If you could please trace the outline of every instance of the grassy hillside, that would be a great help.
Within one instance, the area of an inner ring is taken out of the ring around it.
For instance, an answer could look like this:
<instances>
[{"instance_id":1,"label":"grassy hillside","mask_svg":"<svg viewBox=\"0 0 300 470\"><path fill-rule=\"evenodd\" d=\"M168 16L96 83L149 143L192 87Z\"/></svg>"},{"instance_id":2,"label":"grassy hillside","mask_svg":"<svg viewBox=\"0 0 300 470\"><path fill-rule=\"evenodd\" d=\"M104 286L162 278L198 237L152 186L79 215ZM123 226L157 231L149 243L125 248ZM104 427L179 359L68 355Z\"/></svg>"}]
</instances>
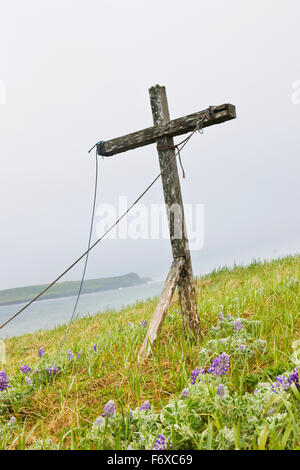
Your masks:
<instances>
[{"instance_id":1,"label":"grassy hillside","mask_svg":"<svg viewBox=\"0 0 300 470\"><path fill-rule=\"evenodd\" d=\"M140 278L136 273L129 273L122 276L113 277L88 280L85 281L82 293L84 294L110 290L133 286L148 282L151 279L145 278ZM29 301L43 291L48 286L47 285L39 285L3 290L0 291L0 306L3 305L22 303ZM80 283L79 281L68 281L55 284L52 288L39 299L41 300L72 296L77 295L79 289Z\"/></svg>"},{"instance_id":2,"label":"grassy hillside","mask_svg":"<svg viewBox=\"0 0 300 470\"><path fill-rule=\"evenodd\" d=\"M184 334L176 296L167 317L154 356L138 365L136 355L146 332L145 321L149 322L158 299L135 304L120 312L80 319L73 324L67 342L58 358L53 362L58 369L46 370L55 355L65 331L64 327L6 340L6 364L2 366L10 383L10 388L0 392L0 448L125 449L152 449L160 432L177 449L294 449L300 448L299 416L300 412L300 393L296 367L300 365L299 292L300 256L278 259L270 263L254 263L247 267L238 267L216 271L196 281L199 312L204 336L203 341L195 342ZM36 384L34 391L24 396L32 387L24 382L26 377ZM19 368L25 364L33 369L25 375ZM215 375L221 360L225 363L220 375ZM114 400L105 409L109 414L104 418L100 417L109 400ZM42 346L46 353L39 359L38 351Z\"/></svg>"}]
</instances>

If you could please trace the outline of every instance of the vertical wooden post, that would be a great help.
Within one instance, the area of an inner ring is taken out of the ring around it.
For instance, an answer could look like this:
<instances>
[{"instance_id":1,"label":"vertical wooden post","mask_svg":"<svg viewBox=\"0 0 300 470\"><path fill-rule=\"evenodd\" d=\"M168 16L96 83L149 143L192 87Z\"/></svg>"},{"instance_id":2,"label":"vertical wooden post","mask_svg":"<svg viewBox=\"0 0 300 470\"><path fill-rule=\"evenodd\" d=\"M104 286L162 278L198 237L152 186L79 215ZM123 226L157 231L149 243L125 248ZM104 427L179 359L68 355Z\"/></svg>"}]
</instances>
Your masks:
<instances>
[{"instance_id":1,"label":"vertical wooden post","mask_svg":"<svg viewBox=\"0 0 300 470\"><path fill-rule=\"evenodd\" d=\"M161 171L168 165L170 165L162 175L162 181L165 201L167 210L172 250L174 259L181 257L185 258L185 262L178 281L178 288L181 311L184 327L187 331L191 331L197 337L201 336L200 323L198 313L191 260L186 231L182 198L179 178L176 159L175 158L174 142L172 137L160 137L157 141L157 146ZM170 118L165 87L157 85L149 89L154 126L159 125L169 122ZM176 209L173 213L172 207ZM180 236L178 239L178 228ZM170 163L173 157L174 161Z\"/></svg>"}]
</instances>

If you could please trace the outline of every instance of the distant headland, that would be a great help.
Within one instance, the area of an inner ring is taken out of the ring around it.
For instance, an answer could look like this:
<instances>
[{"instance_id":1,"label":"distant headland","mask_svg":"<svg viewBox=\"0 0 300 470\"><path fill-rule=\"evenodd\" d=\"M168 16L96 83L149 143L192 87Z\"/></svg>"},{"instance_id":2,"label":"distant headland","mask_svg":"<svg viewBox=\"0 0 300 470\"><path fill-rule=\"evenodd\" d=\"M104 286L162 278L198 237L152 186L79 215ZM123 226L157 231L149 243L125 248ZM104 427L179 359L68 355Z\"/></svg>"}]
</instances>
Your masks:
<instances>
[{"instance_id":1,"label":"distant headland","mask_svg":"<svg viewBox=\"0 0 300 470\"><path fill-rule=\"evenodd\" d=\"M82 290L82 294L94 293L104 291L113 290L145 284L151 281L151 278L141 278L137 273L130 273L120 276L86 280ZM47 287L46 283L45 285L38 285L2 290L0 290L0 306L25 303L29 301ZM77 295L80 285L80 281L68 281L66 282L58 283L49 289L39 300L54 299L65 297L73 296Z\"/></svg>"}]
</instances>

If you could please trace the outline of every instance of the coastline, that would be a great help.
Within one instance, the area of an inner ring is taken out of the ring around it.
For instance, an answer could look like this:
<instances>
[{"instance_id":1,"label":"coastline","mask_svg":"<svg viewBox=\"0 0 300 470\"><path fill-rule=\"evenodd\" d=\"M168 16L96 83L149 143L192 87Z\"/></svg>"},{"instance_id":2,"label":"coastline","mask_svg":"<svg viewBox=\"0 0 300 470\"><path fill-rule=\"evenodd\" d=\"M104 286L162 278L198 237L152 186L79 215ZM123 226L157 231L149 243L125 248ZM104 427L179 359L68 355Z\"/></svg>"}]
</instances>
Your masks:
<instances>
[{"instance_id":1,"label":"coastline","mask_svg":"<svg viewBox=\"0 0 300 470\"><path fill-rule=\"evenodd\" d=\"M113 291L129 287L134 287L147 284L153 280L150 278L140 278L136 273L131 273L126 275L113 278L104 278L88 280L85 281L85 285L81 295L93 294L97 293ZM78 281L69 281L65 283L58 283L56 287L61 291L47 293L37 300L37 302L48 300L63 299L63 298L74 297L77 295L80 282ZM13 305L20 305L28 302L37 294L34 291L29 294L28 292L24 297L17 297L13 299L0 301L0 307L3 307ZM38 286L30 286L22 288L9 289L0 291L0 300L1 298L1 293L5 293L9 291L14 292L12 291L18 292L18 290L43 289L44 285ZM69 286L72 285L72 290L66 291L61 289L64 284ZM115 282L115 286L111 283L107 285L101 285L101 282L105 284L108 280ZM94 284L98 282L98 286Z\"/></svg>"}]
</instances>

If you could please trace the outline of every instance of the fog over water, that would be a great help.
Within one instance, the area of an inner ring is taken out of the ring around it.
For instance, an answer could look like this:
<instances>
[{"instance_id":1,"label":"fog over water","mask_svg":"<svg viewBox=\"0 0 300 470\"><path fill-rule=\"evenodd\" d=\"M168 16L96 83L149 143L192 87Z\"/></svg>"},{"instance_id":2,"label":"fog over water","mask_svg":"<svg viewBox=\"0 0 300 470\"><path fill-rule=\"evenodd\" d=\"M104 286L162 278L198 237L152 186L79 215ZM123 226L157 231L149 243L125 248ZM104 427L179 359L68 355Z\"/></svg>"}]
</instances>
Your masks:
<instances>
[{"instance_id":1,"label":"fog over water","mask_svg":"<svg viewBox=\"0 0 300 470\"><path fill-rule=\"evenodd\" d=\"M42 329L48 329L60 325L68 323L72 314L76 298L74 297L66 297L62 298L40 301L33 304L17 318L0 331L0 338L2 338L29 333ZM118 289L113 291L100 292L91 294L86 294L81 296L78 304L77 313L79 317L97 313L110 314L107 310L112 311L117 311L124 307L130 305L134 310L134 305L137 301L144 300L157 296L160 292L163 285L163 280L156 280L143 285ZM23 305L11 305L9 306L0 306L0 323L4 322Z\"/></svg>"},{"instance_id":2,"label":"fog over water","mask_svg":"<svg viewBox=\"0 0 300 470\"><path fill-rule=\"evenodd\" d=\"M86 249L93 192L94 157L86 152L97 141L119 136L153 125L147 88L158 83L167 87L171 118L175 118L227 102L237 106L237 119L205 130L204 135L196 135L181 153L187 178L181 180L183 199L188 204L204 204L204 247L191 253L196 276L224 264L247 263L254 258L271 258L299 251L299 200L300 146L299 131L300 105L293 97L296 81L300 79L299 44L300 1L255 0L242 2L236 0L144 1L53 0L49 2L12 0L5 3L0 29L1 59L0 79L6 83L6 102L0 105L0 205L0 289L50 282ZM167 273L172 260L169 240L115 240L104 240L91 254L87 274L89 279L135 272L142 276L163 278ZM125 196L132 202L159 172L156 146L152 145L100 161L98 202L118 206L119 196ZM142 201L148 209L152 203L164 203L160 180ZM82 263L64 279L80 280Z\"/></svg>"}]
</instances>

